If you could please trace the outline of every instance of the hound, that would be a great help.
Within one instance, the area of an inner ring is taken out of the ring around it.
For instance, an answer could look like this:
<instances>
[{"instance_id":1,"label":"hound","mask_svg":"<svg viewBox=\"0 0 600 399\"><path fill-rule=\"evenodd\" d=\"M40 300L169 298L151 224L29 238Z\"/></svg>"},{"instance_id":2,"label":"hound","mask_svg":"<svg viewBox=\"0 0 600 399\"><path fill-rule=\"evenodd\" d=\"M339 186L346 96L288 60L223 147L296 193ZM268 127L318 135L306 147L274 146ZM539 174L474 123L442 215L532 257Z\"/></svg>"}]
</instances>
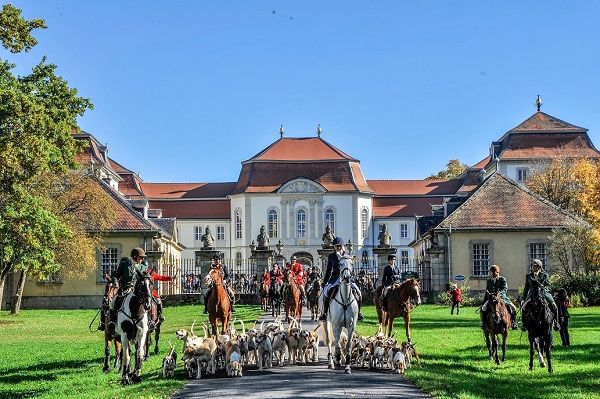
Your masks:
<instances>
[{"instance_id":1,"label":"hound","mask_svg":"<svg viewBox=\"0 0 600 399\"><path fill-rule=\"evenodd\" d=\"M314 331L309 331L308 342L307 354L307 358L309 357L309 353L313 363L318 362L319 353L319 344L320 339L318 334Z\"/></svg>"},{"instance_id":2,"label":"hound","mask_svg":"<svg viewBox=\"0 0 600 399\"><path fill-rule=\"evenodd\" d=\"M240 349L239 342L235 340L229 340L225 345L225 353L226 371L229 377L241 377L242 375L241 353Z\"/></svg>"},{"instance_id":3,"label":"hound","mask_svg":"<svg viewBox=\"0 0 600 399\"><path fill-rule=\"evenodd\" d=\"M389 351L388 362L391 369L399 374L404 374L406 367L406 358L401 348L394 347Z\"/></svg>"},{"instance_id":4,"label":"hound","mask_svg":"<svg viewBox=\"0 0 600 399\"><path fill-rule=\"evenodd\" d=\"M259 332L256 328L251 328L253 329L248 330L247 334L248 338L247 344L248 350L247 358L247 362L248 364L252 360L257 364L258 364L258 357L257 355L258 345L256 341L256 337L258 336ZM253 359L250 358L252 354Z\"/></svg>"},{"instance_id":5,"label":"hound","mask_svg":"<svg viewBox=\"0 0 600 399\"><path fill-rule=\"evenodd\" d=\"M285 353L288 346L288 336L286 331L282 330L274 334L273 339L271 344L272 346L272 350L275 355L277 362L278 366L283 366L285 361Z\"/></svg>"},{"instance_id":6,"label":"hound","mask_svg":"<svg viewBox=\"0 0 600 399\"><path fill-rule=\"evenodd\" d=\"M171 350L167 356L163 360L163 365L162 372L163 378L174 377L174 373L176 368L177 355L174 347L169 340L168 342L171 348Z\"/></svg>"},{"instance_id":7,"label":"hound","mask_svg":"<svg viewBox=\"0 0 600 399\"><path fill-rule=\"evenodd\" d=\"M293 318L288 329L288 337L287 342L288 346L289 354L288 364L291 365L296 363L299 356L300 340L300 336L301 330L296 320Z\"/></svg>"},{"instance_id":8,"label":"hound","mask_svg":"<svg viewBox=\"0 0 600 399\"><path fill-rule=\"evenodd\" d=\"M256 341L258 345L257 354L257 362L259 370L263 371L263 364L268 368L272 368L272 358L273 352L271 338L266 333L261 333L256 337Z\"/></svg>"},{"instance_id":9,"label":"hound","mask_svg":"<svg viewBox=\"0 0 600 399\"><path fill-rule=\"evenodd\" d=\"M401 346L405 355L406 361L406 365L407 367L411 367L412 359L416 359L418 364L420 365L420 359L415 347L413 343L412 342L408 342L404 341L406 342L402 342Z\"/></svg>"}]
</instances>

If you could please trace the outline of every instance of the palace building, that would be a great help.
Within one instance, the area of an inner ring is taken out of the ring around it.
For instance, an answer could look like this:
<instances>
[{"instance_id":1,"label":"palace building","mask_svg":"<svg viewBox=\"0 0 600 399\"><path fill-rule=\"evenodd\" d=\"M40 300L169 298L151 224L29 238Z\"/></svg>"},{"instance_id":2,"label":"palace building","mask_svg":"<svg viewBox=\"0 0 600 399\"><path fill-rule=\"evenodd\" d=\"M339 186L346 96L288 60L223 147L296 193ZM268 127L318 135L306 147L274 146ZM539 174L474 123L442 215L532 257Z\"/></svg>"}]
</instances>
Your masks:
<instances>
[{"instance_id":1,"label":"palace building","mask_svg":"<svg viewBox=\"0 0 600 399\"><path fill-rule=\"evenodd\" d=\"M319 129L316 137L284 137L282 130L280 138L255 155L242 162L237 180L229 182L161 183L143 181L140 176L107 156L107 149L90 134L81 134L76 138L88 141L90 155L82 161L90 168L95 168L105 187L119 206L120 227L107 233L106 243L98 254L98 267L78 293L69 282L29 283L25 289L24 306L34 306L44 298L63 295L85 297L87 305L101 297L101 277L135 246L141 246L155 252L159 265L170 265L181 259L193 259L202 246L201 237L209 226L217 250L222 251L232 266L250 264L251 248L262 226L266 226L272 249L279 243L286 260L295 254L304 265L322 267L318 253L326 226L351 245L361 267L376 271L377 262L374 250L379 246L378 235L382 225L386 224L402 270L419 272L425 292L440 292L455 275L465 275L478 290L490 264L502 264L512 289L523 283L530 257L540 257L551 270L551 263L547 255L547 241L552 228L581 222L528 190L523 185L529 175L556 158L600 158L585 129L539 111L491 143L488 155L458 178L449 180L371 180L364 176L358 159L323 139ZM78 302L73 298L56 306L68 307ZM37 296L39 301L26 300Z\"/></svg>"}]
</instances>

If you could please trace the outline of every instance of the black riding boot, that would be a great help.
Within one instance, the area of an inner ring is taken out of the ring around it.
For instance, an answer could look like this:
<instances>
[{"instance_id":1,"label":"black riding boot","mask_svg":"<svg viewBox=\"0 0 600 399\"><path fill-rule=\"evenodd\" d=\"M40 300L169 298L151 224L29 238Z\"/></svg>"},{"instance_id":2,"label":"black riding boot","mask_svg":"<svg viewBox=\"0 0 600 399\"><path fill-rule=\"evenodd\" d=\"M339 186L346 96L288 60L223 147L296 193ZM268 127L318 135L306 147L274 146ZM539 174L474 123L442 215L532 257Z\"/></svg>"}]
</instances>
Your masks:
<instances>
[{"instance_id":1,"label":"black riding boot","mask_svg":"<svg viewBox=\"0 0 600 399\"><path fill-rule=\"evenodd\" d=\"M363 314L362 316L361 310L362 300L358 300L357 302L358 306L358 314L357 319L358 321L362 321L364 318Z\"/></svg>"},{"instance_id":2,"label":"black riding boot","mask_svg":"<svg viewBox=\"0 0 600 399\"><path fill-rule=\"evenodd\" d=\"M509 313L511 320L511 328L512 330L516 330L518 329L518 325L516 321L516 310L515 310L511 307L509 307Z\"/></svg>"},{"instance_id":3,"label":"black riding boot","mask_svg":"<svg viewBox=\"0 0 600 399\"><path fill-rule=\"evenodd\" d=\"M209 292L208 290L207 295L204 296L204 309L203 313L206 314L208 314L208 298L210 294L210 290Z\"/></svg>"},{"instance_id":4,"label":"black riding boot","mask_svg":"<svg viewBox=\"0 0 600 399\"><path fill-rule=\"evenodd\" d=\"M165 320L165 318L163 314L163 307L162 302L160 299L156 299L157 308L158 318L160 322L161 322Z\"/></svg>"},{"instance_id":5,"label":"black riding boot","mask_svg":"<svg viewBox=\"0 0 600 399\"><path fill-rule=\"evenodd\" d=\"M319 321L326 321L327 319L327 314L329 306L330 301L329 297L325 297L324 300L323 305L323 309L322 313L319 318Z\"/></svg>"},{"instance_id":6,"label":"black riding boot","mask_svg":"<svg viewBox=\"0 0 600 399\"><path fill-rule=\"evenodd\" d=\"M117 309L110 309L109 312L109 321L107 326L109 334L115 334L116 330Z\"/></svg>"}]
</instances>

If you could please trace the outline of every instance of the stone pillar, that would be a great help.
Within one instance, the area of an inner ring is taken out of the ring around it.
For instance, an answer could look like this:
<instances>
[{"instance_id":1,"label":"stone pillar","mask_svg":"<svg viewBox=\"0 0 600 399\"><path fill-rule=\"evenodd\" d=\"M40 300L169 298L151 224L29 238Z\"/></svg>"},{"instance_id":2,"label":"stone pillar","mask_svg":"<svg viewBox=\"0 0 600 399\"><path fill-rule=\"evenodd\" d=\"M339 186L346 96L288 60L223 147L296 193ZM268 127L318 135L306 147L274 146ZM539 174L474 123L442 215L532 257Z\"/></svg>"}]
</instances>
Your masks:
<instances>
[{"instance_id":1,"label":"stone pillar","mask_svg":"<svg viewBox=\"0 0 600 399\"><path fill-rule=\"evenodd\" d=\"M314 200L310 200L309 203L310 221L309 238L313 238L317 237L316 222L315 216L316 210L316 201Z\"/></svg>"},{"instance_id":2,"label":"stone pillar","mask_svg":"<svg viewBox=\"0 0 600 399\"><path fill-rule=\"evenodd\" d=\"M324 225L324 219L323 206L324 202L322 197L317 202L318 207L317 208L317 223L318 231L321 232L325 230ZM318 235L317 238L319 238Z\"/></svg>"},{"instance_id":3,"label":"stone pillar","mask_svg":"<svg viewBox=\"0 0 600 399\"><path fill-rule=\"evenodd\" d=\"M269 249L256 249L252 251L252 257L256 262L256 270L261 271L266 268L267 269L269 268L271 260L273 259L273 255L274 251Z\"/></svg>"},{"instance_id":4,"label":"stone pillar","mask_svg":"<svg viewBox=\"0 0 600 399\"><path fill-rule=\"evenodd\" d=\"M318 249L317 252L318 253L321 260L321 271L323 278L327 265L327 263L329 255L334 252L334 248L325 248L321 249Z\"/></svg>"},{"instance_id":5,"label":"stone pillar","mask_svg":"<svg viewBox=\"0 0 600 399\"><path fill-rule=\"evenodd\" d=\"M397 253L397 248L391 246L387 246L383 247L380 246L373 249L373 253L377 255L377 267L378 285L380 285L383 277L383 271L385 267L388 263L387 259L388 255Z\"/></svg>"}]
</instances>

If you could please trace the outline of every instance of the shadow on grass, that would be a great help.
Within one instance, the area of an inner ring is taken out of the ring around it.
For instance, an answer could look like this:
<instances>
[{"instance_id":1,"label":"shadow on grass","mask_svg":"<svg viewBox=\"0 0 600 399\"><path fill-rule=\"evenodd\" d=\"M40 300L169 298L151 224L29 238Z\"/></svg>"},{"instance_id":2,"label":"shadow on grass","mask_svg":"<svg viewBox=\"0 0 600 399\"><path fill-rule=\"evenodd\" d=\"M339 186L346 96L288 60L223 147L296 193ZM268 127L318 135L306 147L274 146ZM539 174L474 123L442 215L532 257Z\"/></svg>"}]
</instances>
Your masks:
<instances>
[{"instance_id":1,"label":"shadow on grass","mask_svg":"<svg viewBox=\"0 0 600 399\"><path fill-rule=\"evenodd\" d=\"M27 381L53 381L57 379L57 374L79 373L83 367L90 366L95 366L103 360L103 358L94 358L96 359L78 360L70 360L41 363L24 367L11 368L3 370L0 379L0 383L4 383L15 384Z\"/></svg>"},{"instance_id":2,"label":"shadow on grass","mask_svg":"<svg viewBox=\"0 0 600 399\"><path fill-rule=\"evenodd\" d=\"M42 396L49 391L46 389L41 389L35 390L27 389L23 390L15 389L16 390L4 391L0 390L0 396L4 399L14 399L31 398L38 397Z\"/></svg>"}]
</instances>

